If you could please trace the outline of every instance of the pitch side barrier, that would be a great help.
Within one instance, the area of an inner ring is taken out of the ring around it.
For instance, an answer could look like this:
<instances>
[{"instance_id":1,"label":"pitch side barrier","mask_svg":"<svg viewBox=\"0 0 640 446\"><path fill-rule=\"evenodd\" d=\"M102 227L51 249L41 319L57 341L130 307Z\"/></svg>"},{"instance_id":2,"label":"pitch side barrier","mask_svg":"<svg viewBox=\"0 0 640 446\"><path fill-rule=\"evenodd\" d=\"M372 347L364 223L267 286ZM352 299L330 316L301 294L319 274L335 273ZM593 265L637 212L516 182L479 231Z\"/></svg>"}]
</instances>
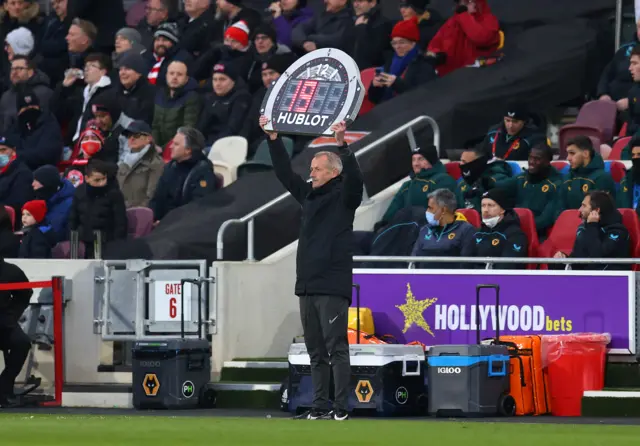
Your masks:
<instances>
[{"instance_id":1,"label":"pitch side barrier","mask_svg":"<svg viewBox=\"0 0 640 446\"><path fill-rule=\"evenodd\" d=\"M640 258L615 259L603 258L567 258L417 257L355 256L354 261L369 267L353 270L353 282L361 288L361 306L372 310L376 332L392 335L401 342L419 341L427 345L454 344L475 344L475 330L479 327L483 337L493 337L497 326L504 335L522 335L533 334L556 335L585 332L610 333L612 340L608 347L610 354L620 361L627 361L640 352L639 295L640 274L633 271L622 271L572 269L572 265L635 265L640 264ZM474 300L477 285L491 285L500 287L500 305L496 311L494 295L486 295L477 306ZM558 268L543 270L524 269L526 264L563 265ZM406 264L408 268L373 268L377 262ZM522 269L494 269L494 264L521 264ZM433 262L440 264L440 269L415 268L416 263L427 264ZM469 269L447 269L443 264L469 265Z\"/></svg>"}]
</instances>

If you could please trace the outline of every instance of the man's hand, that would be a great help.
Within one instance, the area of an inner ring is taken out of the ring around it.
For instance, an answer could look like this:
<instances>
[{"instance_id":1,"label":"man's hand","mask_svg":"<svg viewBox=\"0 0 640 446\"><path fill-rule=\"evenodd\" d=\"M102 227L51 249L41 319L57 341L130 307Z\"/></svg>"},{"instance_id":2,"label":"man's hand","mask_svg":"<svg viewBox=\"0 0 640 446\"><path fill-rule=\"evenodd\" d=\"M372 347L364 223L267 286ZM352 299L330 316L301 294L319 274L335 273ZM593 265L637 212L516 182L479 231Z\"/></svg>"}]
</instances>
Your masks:
<instances>
[{"instance_id":1,"label":"man's hand","mask_svg":"<svg viewBox=\"0 0 640 446\"><path fill-rule=\"evenodd\" d=\"M599 100L604 101L612 101L612 100L611 96L607 95L603 95L599 97Z\"/></svg>"},{"instance_id":2,"label":"man's hand","mask_svg":"<svg viewBox=\"0 0 640 446\"><path fill-rule=\"evenodd\" d=\"M160 223L159 219L158 221L157 219L153 224L153 226L154 228L158 226Z\"/></svg>"},{"instance_id":3,"label":"man's hand","mask_svg":"<svg viewBox=\"0 0 640 446\"><path fill-rule=\"evenodd\" d=\"M344 146L345 142L344 138L346 129L346 125L345 121L341 121L341 122L335 124L330 127L331 131L333 131L335 135L335 138L338 144L338 146Z\"/></svg>"},{"instance_id":4,"label":"man's hand","mask_svg":"<svg viewBox=\"0 0 640 446\"><path fill-rule=\"evenodd\" d=\"M567 258L567 255L564 253L560 251L559 251L554 254L553 258Z\"/></svg>"},{"instance_id":5,"label":"man's hand","mask_svg":"<svg viewBox=\"0 0 640 446\"><path fill-rule=\"evenodd\" d=\"M374 77L372 81L372 85L375 87L384 87L385 85L383 79L382 74L379 74Z\"/></svg>"},{"instance_id":6,"label":"man's hand","mask_svg":"<svg viewBox=\"0 0 640 446\"><path fill-rule=\"evenodd\" d=\"M393 85L397 77L394 75L387 73L381 73L380 78L381 76L383 86L390 87Z\"/></svg>"},{"instance_id":7,"label":"man's hand","mask_svg":"<svg viewBox=\"0 0 640 446\"><path fill-rule=\"evenodd\" d=\"M272 12L272 15L274 19L279 17L282 13L282 9L280 3L278 2L274 2L272 3L271 3L268 9Z\"/></svg>"},{"instance_id":8,"label":"man's hand","mask_svg":"<svg viewBox=\"0 0 640 446\"><path fill-rule=\"evenodd\" d=\"M361 25L366 25L368 22L368 18L365 14L358 16L355 22L355 24L356 26Z\"/></svg>"},{"instance_id":9,"label":"man's hand","mask_svg":"<svg viewBox=\"0 0 640 446\"><path fill-rule=\"evenodd\" d=\"M599 211L596 210L592 210L589 214L587 218L587 223L597 223L601 220L600 219Z\"/></svg>"},{"instance_id":10,"label":"man's hand","mask_svg":"<svg viewBox=\"0 0 640 446\"><path fill-rule=\"evenodd\" d=\"M315 51L317 48L316 44L314 42L308 41L306 42L304 42L303 47L305 51L310 52Z\"/></svg>"},{"instance_id":11,"label":"man's hand","mask_svg":"<svg viewBox=\"0 0 640 446\"><path fill-rule=\"evenodd\" d=\"M621 99L616 102L617 108L620 111L624 111L628 109L629 107L629 103L628 98L625 98Z\"/></svg>"},{"instance_id":12,"label":"man's hand","mask_svg":"<svg viewBox=\"0 0 640 446\"><path fill-rule=\"evenodd\" d=\"M269 131L265 130L265 126L269 121L269 120L266 116L262 115L259 119L259 124L261 128L268 136L271 140L276 140L278 136L277 132Z\"/></svg>"}]
</instances>

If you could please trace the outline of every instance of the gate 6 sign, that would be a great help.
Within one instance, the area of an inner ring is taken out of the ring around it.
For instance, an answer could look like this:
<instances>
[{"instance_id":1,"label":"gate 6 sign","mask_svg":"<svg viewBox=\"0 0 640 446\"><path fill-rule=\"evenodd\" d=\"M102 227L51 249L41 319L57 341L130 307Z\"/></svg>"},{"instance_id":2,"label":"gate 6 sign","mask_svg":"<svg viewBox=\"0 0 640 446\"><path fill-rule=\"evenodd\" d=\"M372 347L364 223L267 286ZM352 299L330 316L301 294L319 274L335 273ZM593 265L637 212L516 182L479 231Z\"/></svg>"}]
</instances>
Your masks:
<instances>
[{"instance_id":1,"label":"gate 6 sign","mask_svg":"<svg viewBox=\"0 0 640 446\"><path fill-rule=\"evenodd\" d=\"M185 322L191 321L191 284L187 283L183 292L181 282L179 281L154 281L155 290L154 295L155 299L154 306L154 321L159 322L181 322L181 306L182 294L184 294L184 318Z\"/></svg>"},{"instance_id":2,"label":"gate 6 sign","mask_svg":"<svg viewBox=\"0 0 640 446\"><path fill-rule=\"evenodd\" d=\"M330 127L336 122L355 120L362 104L365 94L365 90L361 81L359 68L350 56L336 48L324 48L307 54L290 66L283 75L269 87L261 106L261 114L266 116L270 120L265 129L284 133L310 135L331 135Z\"/></svg>"}]
</instances>

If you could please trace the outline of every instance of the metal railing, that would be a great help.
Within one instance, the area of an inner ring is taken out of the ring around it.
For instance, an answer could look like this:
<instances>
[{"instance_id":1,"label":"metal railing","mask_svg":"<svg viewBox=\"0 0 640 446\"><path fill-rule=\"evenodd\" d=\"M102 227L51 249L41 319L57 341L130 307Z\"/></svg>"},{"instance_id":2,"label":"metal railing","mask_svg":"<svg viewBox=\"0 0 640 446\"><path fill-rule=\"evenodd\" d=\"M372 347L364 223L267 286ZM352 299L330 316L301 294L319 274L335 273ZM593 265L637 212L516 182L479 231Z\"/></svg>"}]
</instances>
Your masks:
<instances>
[{"instance_id":1,"label":"metal railing","mask_svg":"<svg viewBox=\"0 0 640 446\"><path fill-rule=\"evenodd\" d=\"M615 48L616 52L620 47L621 41L622 28L623 12L623 0L616 0L615 23Z\"/></svg>"},{"instance_id":2,"label":"metal railing","mask_svg":"<svg viewBox=\"0 0 640 446\"><path fill-rule=\"evenodd\" d=\"M238 224L247 223L247 256L246 260L255 261L254 244L255 218L278 204L286 199L290 194L286 192L241 218L237 219L230 219L224 222L220 227L217 234L217 259L222 261L224 254L224 234L228 227L233 224ZM433 132L433 140L439 157L440 151L440 130L436 121L429 116L423 115L412 120L395 129L357 151L355 154L356 159L381 145L395 138L403 133L407 136L412 151L416 149L416 143L413 131L414 126L421 124L426 122L431 128ZM365 184L363 191L363 204L369 201Z\"/></svg>"}]
</instances>

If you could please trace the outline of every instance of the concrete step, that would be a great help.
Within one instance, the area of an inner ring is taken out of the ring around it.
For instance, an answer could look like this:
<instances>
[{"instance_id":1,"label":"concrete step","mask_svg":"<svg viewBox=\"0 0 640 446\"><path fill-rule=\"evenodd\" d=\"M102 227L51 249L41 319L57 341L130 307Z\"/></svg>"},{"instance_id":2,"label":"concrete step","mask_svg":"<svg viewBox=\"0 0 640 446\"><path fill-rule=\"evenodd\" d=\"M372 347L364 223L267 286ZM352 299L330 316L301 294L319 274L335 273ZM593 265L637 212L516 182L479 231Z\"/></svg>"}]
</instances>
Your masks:
<instances>
[{"instance_id":1,"label":"concrete step","mask_svg":"<svg viewBox=\"0 0 640 446\"><path fill-rule=\"evenodd\" d=\"M235 360L233 361L227 361L223 363L223 367L228 368L240 368L244 369L248 368L263 369L288 369L288 362L266 361L239 361Z\"/></svg>"},{"instance_id":2,"label":"concrete step","mask_svg":"<svg viewBox=\"0 0 640 446\"><path fill-rule=\"evenodd\" d=\"M582 400L582 416L595 417L636 417L640 416L640 388L630 388L626 389L605 389L601 391L585 391Z\"/></svg>"},{"instance_id":3,"label":"concrete step","mask_svg":"<svg viewBox=\"0 0 640 446\"><path fill-rule=\"evenodd\" d=\"M281 362L259 361L230 361L224 363L221 373L220 381L229 382L237 382L280 383L288 376L288 363Z\"/></svg>"}]
</instances>

